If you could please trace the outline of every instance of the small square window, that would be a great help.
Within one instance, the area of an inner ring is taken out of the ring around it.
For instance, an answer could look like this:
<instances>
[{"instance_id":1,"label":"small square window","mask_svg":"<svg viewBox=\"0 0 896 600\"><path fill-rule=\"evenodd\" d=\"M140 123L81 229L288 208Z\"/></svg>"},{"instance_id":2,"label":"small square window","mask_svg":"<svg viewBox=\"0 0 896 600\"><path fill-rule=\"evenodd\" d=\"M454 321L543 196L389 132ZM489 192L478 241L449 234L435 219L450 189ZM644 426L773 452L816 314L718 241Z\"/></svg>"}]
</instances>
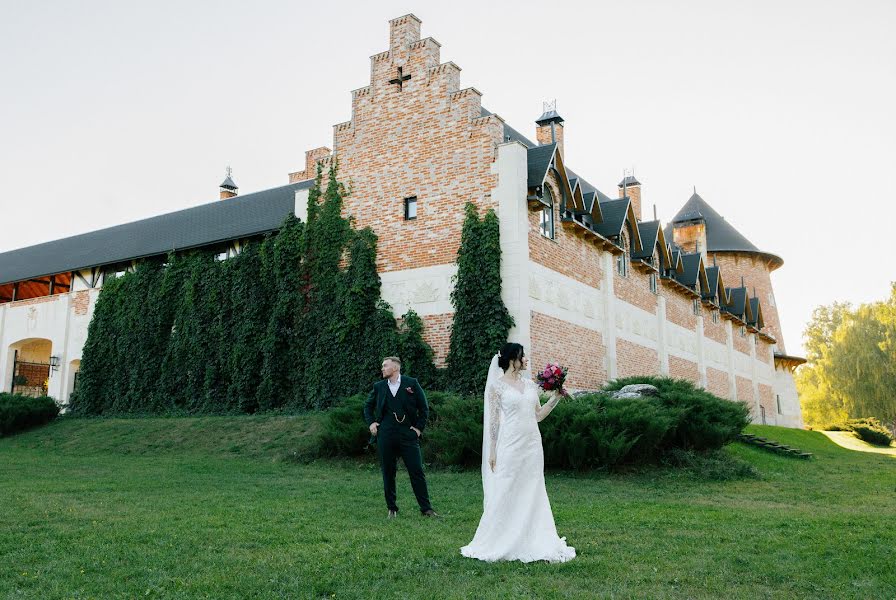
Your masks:
<instances>
[{"instance_id":1,"label":"small square window","mask_svg":"<svg viewBox=\"0 0 896 600\"><path fill-rule=\"evenodd\" d=\"M417 197L409 197L404 200L404 216L405 220L413 220L417 218Z\"/></svg>"}]
</instances>

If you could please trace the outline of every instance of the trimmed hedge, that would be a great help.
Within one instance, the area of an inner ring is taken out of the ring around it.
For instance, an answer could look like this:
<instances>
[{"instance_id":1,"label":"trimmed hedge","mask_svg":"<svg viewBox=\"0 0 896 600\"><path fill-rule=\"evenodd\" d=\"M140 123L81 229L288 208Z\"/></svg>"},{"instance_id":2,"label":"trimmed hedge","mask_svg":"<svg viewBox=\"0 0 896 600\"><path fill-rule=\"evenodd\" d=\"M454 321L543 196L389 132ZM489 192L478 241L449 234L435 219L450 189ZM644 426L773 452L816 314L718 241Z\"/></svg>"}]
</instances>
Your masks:
<instances>
[{"instance_id":1,"label":"trimmed hedge","mask_svg":"<svg viewBox=\"0 0 896 600\"><path fill-rule=\"evenodd\" d=\"M871 444L882 446L890 446L893 441L892 435L882 423L877 418L869 417L870 418L853 419L846 422L845 428L854 432L857 437Z\"/></svg>"},{"instance_id":2,"label":"trimmed hedge","mask_svg":"<svg viewBox=\"0 0 896 600\"><path fill-rule=\"evenodd\" d=\"M651 383L659 388L659 397L614 400L605 391L562 400L549 417L540 423L546 466L564 469L612 469L627 465L668 464L683 451L692 455L713 453L735 439L749 422L749 409L745 404L727 401L696 387L688 381L665 378L637 378L637 382ZM432 417L422 440L425 461L444 466L476 467L481 464L483 402L481 397L434 392L428 395ZM358 395L345 400L329 411L325 432L321 439L321 456L356 456L364 454L369 436L361 415L365 396ZM634 382L634 378L611 382L607 387L612 390Z\"/></svg>"},{"instance_id":3,"label":"trimmed hedge","mask_svg":"<svg viewBox=\"0 0 896 600\"><path fill-rule=\"evenodd\" d=\"M0 437L5 436L50 422L58 416L60 410L54 399L46 396L37 398L0 392Z\"/></svg>"}]
</instances>

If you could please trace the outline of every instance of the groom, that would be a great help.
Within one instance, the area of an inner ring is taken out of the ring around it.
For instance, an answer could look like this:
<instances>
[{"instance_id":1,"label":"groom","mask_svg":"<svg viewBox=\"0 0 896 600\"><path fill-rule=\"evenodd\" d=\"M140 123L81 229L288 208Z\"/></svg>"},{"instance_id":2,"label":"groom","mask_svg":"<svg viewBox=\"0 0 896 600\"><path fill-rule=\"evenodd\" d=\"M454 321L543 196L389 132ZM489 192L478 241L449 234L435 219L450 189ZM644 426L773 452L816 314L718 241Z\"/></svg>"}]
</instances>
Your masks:
<instances>
[{"instance_id":1,"label":"groom","mask_svg":"<svg viewBox=\"0 0 896 600\"><path fill-rule=\"evenodd\" d=\"M423 471L419 440L428 418L428 405L424 392L416 379L400 375L401 361L396 357L386 357L383 361L381 371L384 379L375 383L364 405L364 416L371 434L377 437L377 442L389 519L397 516L395 477L398 457L401 456L409 473L413 490L422 514L429 517L439 516L433 510L429 500L426 481Z\"/></svg>"}]
</instances>

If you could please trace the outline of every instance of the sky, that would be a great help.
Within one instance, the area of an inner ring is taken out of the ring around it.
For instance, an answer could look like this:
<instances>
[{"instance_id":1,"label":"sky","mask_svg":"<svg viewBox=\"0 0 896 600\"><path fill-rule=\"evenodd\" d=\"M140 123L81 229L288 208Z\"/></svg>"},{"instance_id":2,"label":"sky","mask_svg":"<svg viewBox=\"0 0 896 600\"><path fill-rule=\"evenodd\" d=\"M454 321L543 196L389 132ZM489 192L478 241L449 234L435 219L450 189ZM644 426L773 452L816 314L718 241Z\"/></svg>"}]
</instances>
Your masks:
<instances>
[{"instance_id":1,"label":"sky","mask_svg":"<svg viewBox=\"0 0 896 600\"><path fill-rule=\"evenodd\" d=\"M99 0L23 2L0 1L0 252L214 201L228 164L242 194L285 184L289 172L303 169L305 150L332 143L332 125L350 119L351 91L369 83L369 56L388 49L388 20L412 12L423 21L423 34L442 43L442 59L461 66L461 85L482 91L484 106L532 139L543 101L554 100L565 121L565 159L569 166L611 197L626 168L641 181L645 216L668 221L695 190L758 247L785 259L772 278L788 353L799 353L803 330L814 307L836 301L867 302L883 299L896 277L893 236L896 210L896 6L892 0L810 1L700 1L406 2L190 1L116 2Z\"/></svg>"}]
</instances>

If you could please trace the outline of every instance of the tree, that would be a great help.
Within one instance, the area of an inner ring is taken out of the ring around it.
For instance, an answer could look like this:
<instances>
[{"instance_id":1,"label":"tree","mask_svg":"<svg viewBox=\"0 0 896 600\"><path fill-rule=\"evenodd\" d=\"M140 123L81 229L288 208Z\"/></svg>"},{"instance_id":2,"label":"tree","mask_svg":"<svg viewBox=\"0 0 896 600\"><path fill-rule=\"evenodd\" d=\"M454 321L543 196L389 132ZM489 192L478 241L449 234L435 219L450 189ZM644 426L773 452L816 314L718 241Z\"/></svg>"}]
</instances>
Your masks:
<instances>
[{"instance_id":1,"label":"tree","mask_svg":"<svg viewBox=\"0 0 896 600\"><path fill-rule=\"evenodd\" d=\"M433 360L433 348L423 340L423 332L424 326L423 321L413 309L409 309L402 317L401 324L398 334L398 354L402 361L402 370L416 378L424 388L433 388L438 386L436 369Z\"/></svg>"},{"instance_id":2,"label":"tree","mask_svg":"<svg viewBox=\"0 0 896 600\"><path fill-rule=\"evenodd\" d=\"M469 203L466 207L457 262L458 269L451 297L455 310L447 360L449 386L463 393L479 393L484 387L491 359L505 342L513 321L501 297L502 284L500 270L501 250L498 218L491 209L481 221L474 203Z\"/></svg>"},{"instance_id":3,"label":"tree","mask_svg":"<svg viewBox=\"0 0 896 600\"><path fill-rule=\"evenodd\" d=\"M848 304L836 303L829 307L820 307L813 311L813 318L806 330L808 364L800 369L797 380L805 422L815 426L823 426L841 422L849 418L877 417L896 433L896 306L896 284L893 284L889 298L885 301L862 305L853 310Z\"/></svg>"}]
</instances>

